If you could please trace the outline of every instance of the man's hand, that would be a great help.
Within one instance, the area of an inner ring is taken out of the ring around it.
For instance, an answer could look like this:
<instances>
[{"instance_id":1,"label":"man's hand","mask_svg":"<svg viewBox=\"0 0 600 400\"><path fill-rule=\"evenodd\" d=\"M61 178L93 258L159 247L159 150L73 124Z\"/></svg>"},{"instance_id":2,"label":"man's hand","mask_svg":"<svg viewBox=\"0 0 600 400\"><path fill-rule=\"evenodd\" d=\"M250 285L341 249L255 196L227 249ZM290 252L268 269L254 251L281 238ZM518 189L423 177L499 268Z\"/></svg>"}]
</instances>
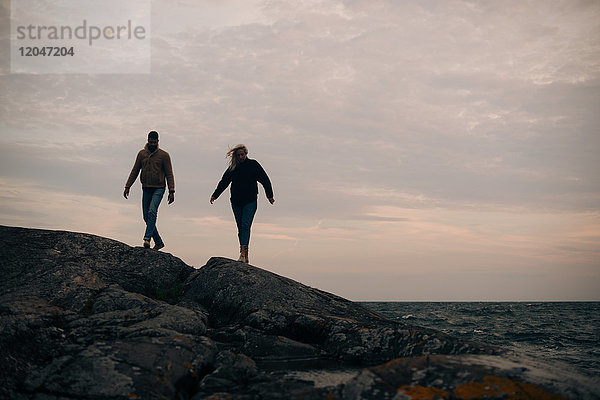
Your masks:
<instances>
[{"instance_id":1,"label":"man's hand","mask_svg":"<svg viewBox=\"0 0 600 400\"><path fill-rule=\"evenodd\" d=\"M128 197L130 189L126 187L124 190L123 195L125 199L128 199Z\"/></svg>"},{"instance_id":2,"label":"man's hand","mask_svg":"<svg viewBox=\"0 0 600 400\"><path fill-rule=\"evenodd\" d=\"M210 201L211 204L213 204L213 202L217 199L215 197L211 196Z\"/></svg>"},{"instance_id":3,"label":"man's hand","mask_svg":"<svg viewBox=\"0 0 600 400\"><path fill-rule=\"evenodd\" d=\"M172 204L173 203L175 199L174 196L174 192L170 192L168 196L168 204Z\"/></svg>"},{"instance_id":4,"label":"man's hand","mask_svg":"<svg viewBox=\"0 0 600 400\"><path fill-rule=\"evenodd\" d=\"M274 198L268 198L268 201L271 203L269 204L274 204L275 200Z\"/></svg>"}]
</instances>

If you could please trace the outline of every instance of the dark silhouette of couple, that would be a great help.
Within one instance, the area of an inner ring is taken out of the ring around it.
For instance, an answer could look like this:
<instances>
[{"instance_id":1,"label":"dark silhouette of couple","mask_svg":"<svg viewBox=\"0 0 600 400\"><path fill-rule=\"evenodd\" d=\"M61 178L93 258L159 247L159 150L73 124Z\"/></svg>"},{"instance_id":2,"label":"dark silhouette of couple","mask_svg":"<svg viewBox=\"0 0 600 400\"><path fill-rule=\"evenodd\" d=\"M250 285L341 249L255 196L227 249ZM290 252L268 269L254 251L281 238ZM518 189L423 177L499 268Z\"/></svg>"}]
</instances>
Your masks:
<instances>
[{"instance_id":1,"label":"dark silhouette of couple","mask_svg":"<svg viewBox=\"0 0 600 400\"><path fill-rule=\"evenodd\" d=\"M238 261L248 263L248 255L251 227L257 209L258 181L263 185L267 198L271 204L275 203L271 182L261 165L255 160L248 158L248 150L245 145L239 144L229 150L226 154L229 159L229 164L210 199L211 205L231 183L231 204L237 227L240 247L240 255ZM148 140L143 149L139 151L130 174L125 185L123 196L127 199L131 188L139 173L142 186L142 212L146 227L143 240L143 246L149 249L151 240L154 240L154 249L159 250L165 246L156 226L159 205L168 186L168 204L174 203L175 187L173 170L169 154L158 147L159 135L155 130L148 133Z\"/></svg>"}]
</instances>

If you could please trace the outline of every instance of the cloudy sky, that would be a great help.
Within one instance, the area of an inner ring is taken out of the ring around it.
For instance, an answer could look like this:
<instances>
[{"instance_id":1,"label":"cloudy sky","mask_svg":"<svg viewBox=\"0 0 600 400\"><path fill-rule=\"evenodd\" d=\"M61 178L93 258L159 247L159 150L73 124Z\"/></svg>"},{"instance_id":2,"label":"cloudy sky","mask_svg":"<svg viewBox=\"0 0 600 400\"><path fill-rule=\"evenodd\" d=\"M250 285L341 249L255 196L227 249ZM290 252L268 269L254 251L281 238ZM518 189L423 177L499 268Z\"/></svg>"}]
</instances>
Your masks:
<instances>
[{"instance_id":1,"label":"cloudy sky","mask_svg":"<svg viewBox=\"0 0 600 400\"><path fill-rule=\"evenodd\" d=\"M261 192L251 240L250 261L255 265L353 300L600 300L600 1L528 1L262 0L151 0L151 74L12 74L9 59L9 24L3 23L0 74L0 224L95 233L139 247L144 229L140 208L141 188L137 182L128 201L122 197L124 183L149 130L160 131L160 144L172 157L176 181L176 202L161 205L158 224L168 252L199 268L212 256L237 257L237 237L227 193L211 206L208 200L226 166L225 154L229 147L244 142L273 181L276 203L270 206ZM2 0L3 21L9 21L10 3Z\"/></svg>"}]
</instances>

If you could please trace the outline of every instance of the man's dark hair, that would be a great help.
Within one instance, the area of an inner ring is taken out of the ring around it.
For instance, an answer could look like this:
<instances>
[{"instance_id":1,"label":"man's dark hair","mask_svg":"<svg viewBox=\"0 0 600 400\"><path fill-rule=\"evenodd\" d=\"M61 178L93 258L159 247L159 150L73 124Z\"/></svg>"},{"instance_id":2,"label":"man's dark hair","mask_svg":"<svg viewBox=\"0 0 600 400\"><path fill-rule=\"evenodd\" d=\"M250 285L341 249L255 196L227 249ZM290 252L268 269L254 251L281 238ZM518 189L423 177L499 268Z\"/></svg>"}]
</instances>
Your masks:
<instances>
[{"instance_id":1,"label":"man's dark hair","mask_svg":"<svg viewBox=\"0 0 600 400\"><path fill-rule=\"evenodd\" d=\"M157 141L159 137L158 132L154 131L150 131L148 134L148 139L157 139Z\"/></svg>"}]
</instances>

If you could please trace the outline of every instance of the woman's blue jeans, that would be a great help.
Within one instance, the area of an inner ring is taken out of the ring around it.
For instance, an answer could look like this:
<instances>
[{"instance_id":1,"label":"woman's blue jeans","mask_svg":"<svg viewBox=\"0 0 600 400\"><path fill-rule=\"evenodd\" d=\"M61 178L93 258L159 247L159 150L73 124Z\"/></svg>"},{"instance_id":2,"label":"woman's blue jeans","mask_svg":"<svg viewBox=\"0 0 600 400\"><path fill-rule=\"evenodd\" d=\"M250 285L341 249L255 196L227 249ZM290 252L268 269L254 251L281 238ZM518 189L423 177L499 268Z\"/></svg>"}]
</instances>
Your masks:
<instances>
[{"instance_id":1,"label":"woman's blue jeans","mask_svg":"<svg viewBox=\"0 0 600 400\"><path fill-rule=\"evenodd\" d=\"M257 201L255 201L242 206L232 204L232 208L235 218L238 229L238 236L240 245L243 246L248 247L250 238L251 224L252 226L253 219L257 210Z\"/></svg>"},{"instance_id":2,"label":"woman's blue jeans","mask_svg":"<svg viewBox=\"0 0 600 400\"><path fill-rule=\"evenodd\" d=\"M154 239L155 244L162 244L163 242L156 227L158 208L165 192L165 188L143 188L142 205L143 217L146 224L146 228L144 236L144 240L150 240L150 237Z\"/></svg>"}]
</instances>

